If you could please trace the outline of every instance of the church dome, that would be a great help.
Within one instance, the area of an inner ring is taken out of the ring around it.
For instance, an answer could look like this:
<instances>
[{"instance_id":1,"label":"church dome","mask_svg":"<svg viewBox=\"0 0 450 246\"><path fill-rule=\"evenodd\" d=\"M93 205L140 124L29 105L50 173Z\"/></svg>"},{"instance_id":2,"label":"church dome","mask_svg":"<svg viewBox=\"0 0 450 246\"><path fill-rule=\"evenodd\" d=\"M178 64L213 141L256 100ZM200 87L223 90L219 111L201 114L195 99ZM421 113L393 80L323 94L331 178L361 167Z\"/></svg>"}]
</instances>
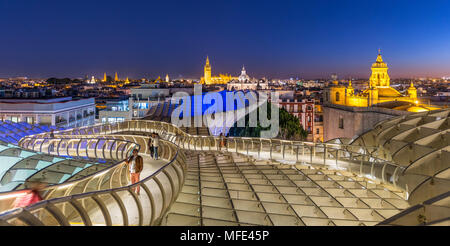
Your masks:
<instances>
[{"instance_id":1,"label":"church dome","mask_svg":"<svg viewBox=\"0 0 450 246\"><path fill-rule=\"evenodd\" d=\"M241 73L241 74L238 79L240 83L241 82L245 82L250 80L249 76L246 73L245 67L243 66Z\"/></svg>"}]
</instances>

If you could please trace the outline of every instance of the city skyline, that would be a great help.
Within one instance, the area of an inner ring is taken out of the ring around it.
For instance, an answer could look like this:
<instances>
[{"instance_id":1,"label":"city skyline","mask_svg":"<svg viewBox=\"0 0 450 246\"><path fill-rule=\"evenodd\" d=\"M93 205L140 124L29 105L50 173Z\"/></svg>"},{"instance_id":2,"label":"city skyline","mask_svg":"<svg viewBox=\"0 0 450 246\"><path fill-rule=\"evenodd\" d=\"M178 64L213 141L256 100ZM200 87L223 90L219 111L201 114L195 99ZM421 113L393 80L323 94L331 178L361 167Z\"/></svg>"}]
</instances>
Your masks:
<instances>
[{"instance_id":1,"label":"city skyline","mask_svg":"<svg viewBox=\"0 0 450 246\"><path fill-rule=\"evenodd\" d=\"M414 1L398 1L375 5L369 2L331 1L316 1L312 3L301 3L294 1L285 1L281 4L270 1L262 1L257 3L232 1L222 2L197 1L193 2L135 3L124 5L119 1L76 2L72 1L59 2L49 1L32 2L0 1L0 7L6 12L0 18L3 34L0 43L0 78L26 76L36 78L61 77L81 77L87 74L99 77L105 72L112 73L116 72L130 78L148 78L169 75L173 78L201 78L205 58L209 55L213 68L212 73L238 75L244 63L251 77L286 78L327 78L334 73L341 78L369 78L370 72L367 68L373 61L379 47L390 69L391 78L434 77L449 76L450 60L450 45L446 41L449 37L449 18L445 11L447 3L421 3Z\"/></svg>"}]
</instances>

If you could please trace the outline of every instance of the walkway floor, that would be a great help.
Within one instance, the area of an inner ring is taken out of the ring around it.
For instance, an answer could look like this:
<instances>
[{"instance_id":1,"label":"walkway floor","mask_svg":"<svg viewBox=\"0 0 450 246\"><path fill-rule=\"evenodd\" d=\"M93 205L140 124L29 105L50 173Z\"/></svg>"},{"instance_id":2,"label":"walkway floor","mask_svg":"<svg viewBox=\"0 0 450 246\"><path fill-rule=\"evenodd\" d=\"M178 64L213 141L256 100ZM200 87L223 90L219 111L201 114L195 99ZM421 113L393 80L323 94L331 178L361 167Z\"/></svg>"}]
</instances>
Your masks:
<instances>
[{"instance_id":1,"label":"walkway floor","mask_svg":"<svg viewBox=\"0 0 450 246\"><path fill-rule=\"evenodd\" d=\"M188 165L187 178L181 193L163 221L163 225L191 226L198 225L349 225L374 225L408 207L408 203L401 197L394 192L388 190L381 185L371 183L350 173L320 169L312 169L308 166L296 165L283 165L279 163L270 163L266 161L256 161L239 154L222 153L214 152L197 153L191 152Z\"/></svg>"},{"instance_id":2,"label":"walkway floor","mask_svg":"<svg viewBox=\"0 0 450 246\"><path fill-rule=\"evenodd\" d=\"M132 195L127 191L122 191L118 193L127 208L131 208L132 209L127 209L129 225L138 225L137 220L138 222L139 217L138 213L139 213L136 203ZM120 226L123 225L123 220L121 212L119 207L115 201L110 195L102 197L104 202L109 209L112 222L112 225L116 225ZM140 176L141 180L147 177L152 174L168 162L160 159L156 161L147 155L143 154L141 155L144 159L144 167L142 172ZM100 226L105 225L104 217L99 209L89 209L89 217L91 218L92 224ZM144 212L150 210L150 204L144 190L141 187L139 198L143 207ZM81 220L75 220L70 222L70 224L75 225L81 225L83 224ZM167 181L168 180L161 179L161 181L165 187L171 186ZM144 221L149 221L151 214L144 214ZM162 199L158 196L159 192L154 192L155 196L155 200L160 200ZM147 186L152 190L156 188L155 186ZM88 206L88 204L84 204L84 206Z\"/></svg>"}]
</instances>

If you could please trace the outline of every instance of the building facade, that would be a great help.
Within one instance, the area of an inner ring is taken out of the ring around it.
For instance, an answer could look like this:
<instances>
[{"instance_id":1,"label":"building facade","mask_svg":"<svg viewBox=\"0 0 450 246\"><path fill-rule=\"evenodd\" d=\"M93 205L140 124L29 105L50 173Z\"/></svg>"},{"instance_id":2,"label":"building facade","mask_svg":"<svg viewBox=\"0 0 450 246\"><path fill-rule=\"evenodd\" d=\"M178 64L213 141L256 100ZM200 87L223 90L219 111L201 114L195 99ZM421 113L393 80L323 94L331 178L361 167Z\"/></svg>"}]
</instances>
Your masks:
<instances>
[{"instance_id":1,"label":"building facade","mask_svg":"<svg viewBox=\"0 0 450 246\"><path fill-rule=\"evenodd\" d=\"M405 115L412 112L376 107L356 107L332 104L324 104L323 110L324 120L323 119L324 129L324 142L338 138L346 138L351 139L373 128L374 125L381 121L389 119L396 116Z\"/></svg>"},{"instance_id":2,"label":"building facade","mask_svg":"<svg viewBox=\"0 0 450 246\"><path fill-rule=\"evenodd\" d=\"M129 108L129 99L108 99L105 103L105 107L104 109L99 111L99 123L113 123L122 122L126 120L131 120L132 118L132 113L130 109Z\"/></svg>"},{"instance_id":3,"label":"building facade","mask_svg":"<svg viewBox=\"0 0 450 246\"><path fill-rule=\"evenodd\" d=\"M247 75L244 65L241 72L241 75L237 78L239 79L234 79L227 83L227 90L229 91L242 90L267 90L269 87L268 82L265 80L253 80Z\"/></svg>"},{"instance_id":4,"label":"building facade","mask_svg":"<svg viewBox=\"0 0 450 246\"><path fill-rule=\"evenodd\" d=\"M324 102L339 105L358 107L370 107L381 103L395 101L401 101L410 103L412 105L417 105L419 102L417 98L417 90L412 83L407 91L407 95L403 95L398 91L390 86L390 78L387 72L388 68L387 64L383 61L381 54L379 52L375 63L371 66L372 73L369 80L369 87L360 93L355 93L351 80L349 80L348 86L340 85L336 79L331 86L325 89Z\"/></svg>"},{"instance_id":5,"label":"building facade","mask_svg":"<svg viewBox=\"0 0 450 246\"><path fill-rule=\"evenodd\" d=\"M212 76L212 67L210 64L209 57L207 57L205 66L204 67L204 76L201 78L200 83L203 84L207 85L216 84L226 84L230 81L234 79L237 79L237 77L232 77L231 75L225 74L219 74L219 76Z\"/></svg>"},{"instance_id":6,"label":"building facade","mask_svg":"<svg viewBox=\"0 0 450 246\"><path fill-rule=\"evenodd\" d=\"M379 122L400 115L405 115L411 112L428 111L437 108L421 105L417 97L417 90L412 83L404 95L392 87L391 88L387 65L383 60L379 51L376 61L372 65L371 69L372 73L368 82L368 88L364 89L359 93L356 93L351 80L349 80L348 86L342 85L334 77L334 82L324 90L324 103L323 107L324 113L324 141L328 141L337 138L346 138L350 139L371 129Z\"/></svg>"},{"instance_id":7,"label":"building facade","mask_svg":"<svg viewBox=\"0 0 450 246\"><path fill-rule=\"evenodd\" d=\"M295 116L299 119L301 125L308 133L307 141L317 140L315 134L317 130L314 125L315 121L315 104L314 99L292 100L287 99L287 100L278 100L279 107L285 109L289 113Z\"/></svg>"},{"instance_id":8,"label":"building facade","mask_svg":"<svg viewBox=\"0 0 450 246\"><path fill-rule=\"evenodd\" d=\"M41 99L0 99L0 120L7 120L13 122L26 122L30 124L40 124L68 128L78 127L91 125L95 123L95 103L94 98L88 98L74 99L71 97L65 97L61 98Z\"/></svg>"}]
</instances>

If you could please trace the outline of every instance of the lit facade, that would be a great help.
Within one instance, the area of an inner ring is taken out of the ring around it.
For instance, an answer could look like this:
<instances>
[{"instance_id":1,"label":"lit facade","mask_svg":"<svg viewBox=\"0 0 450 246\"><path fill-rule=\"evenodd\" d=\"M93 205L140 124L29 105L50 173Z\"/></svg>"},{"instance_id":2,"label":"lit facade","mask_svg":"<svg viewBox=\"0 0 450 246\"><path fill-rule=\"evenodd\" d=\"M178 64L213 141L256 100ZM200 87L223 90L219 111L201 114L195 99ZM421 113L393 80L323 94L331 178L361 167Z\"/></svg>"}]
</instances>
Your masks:
<instances>
[{"instance_id":1,"label":"lit facade","mask_svg":"<svg viewBox=\"0 0 450 246\"><path fill-rule=\"evenodd\" d=\"M382 103L394 101L399 101L408 102L412 104L418 104L417 94L417 90L412 83L406 94L408 95L403 95L398 91L390 86L390 78L388 74L388 66L383 60L381 55L379 52L375 63L371 66L372 73L369 80L369 87L360 93L355 93L355 92L350 79L348 86L341 85L335 80L332 86L325 90L325 102L340 105L358 107L370 107Z\"/></svg>"},{"instance_id":2,"label":"lit facade","mask_svg":"<svg viewBox=\"0 0 450 246\"><path fill-rule=\"evenodd\" d=\"M309 100L304 99L300 101L296 100L291 100L279 100L278 105L292 115L296 116L299 120L302 126L308 133L308 140L312 141L314 138L315 132L316 130L314 125L315 121L315 103L313 99Z\"/></svg>"},{"instance_id":3,"label":"lit facade","mask_svg":"<svg viewBox=\"0 0 450 246\"><path fill-rule=\"evenodd\" d=\"M18 122L26 122L30 124L40 124L68 128L78 127L91 125L95 123L95 103L94 98L73 99L70 97L65 97L63 98L41 99L4 99L0 100L0 120L8 120L15 123Z\"/></svg>"},{"instance_id":4,"label":"lit facade","mask_svg":"<svg viewBox=\"0 0 450 246\"><path fill-rule=\"evenodd\" d=\"M247 74L244 65L241 72L241 75L237 78L239 79L233 79L227 83L227 90L229 91L242 90L265 90L269 89L268 82L264 80L257 81L255 80L251 80L249 76Z\"/></svg>"},{"instance_id":5,"label":"lit facade","mask_svg":"<svg viewBox=\"0 0 450 246\"><path fill-rule=\"evenodd\" d=\"M212 68L210 64L209 57L207 57L205 66L204 67L204 75L201 79L200 83L203 84L209 85L212 84L225 84L234 79L239 79L236 77L232 77L231 75L225 74L219 74L219 76L212 77Z\"/></svg>"}]
</instances>

